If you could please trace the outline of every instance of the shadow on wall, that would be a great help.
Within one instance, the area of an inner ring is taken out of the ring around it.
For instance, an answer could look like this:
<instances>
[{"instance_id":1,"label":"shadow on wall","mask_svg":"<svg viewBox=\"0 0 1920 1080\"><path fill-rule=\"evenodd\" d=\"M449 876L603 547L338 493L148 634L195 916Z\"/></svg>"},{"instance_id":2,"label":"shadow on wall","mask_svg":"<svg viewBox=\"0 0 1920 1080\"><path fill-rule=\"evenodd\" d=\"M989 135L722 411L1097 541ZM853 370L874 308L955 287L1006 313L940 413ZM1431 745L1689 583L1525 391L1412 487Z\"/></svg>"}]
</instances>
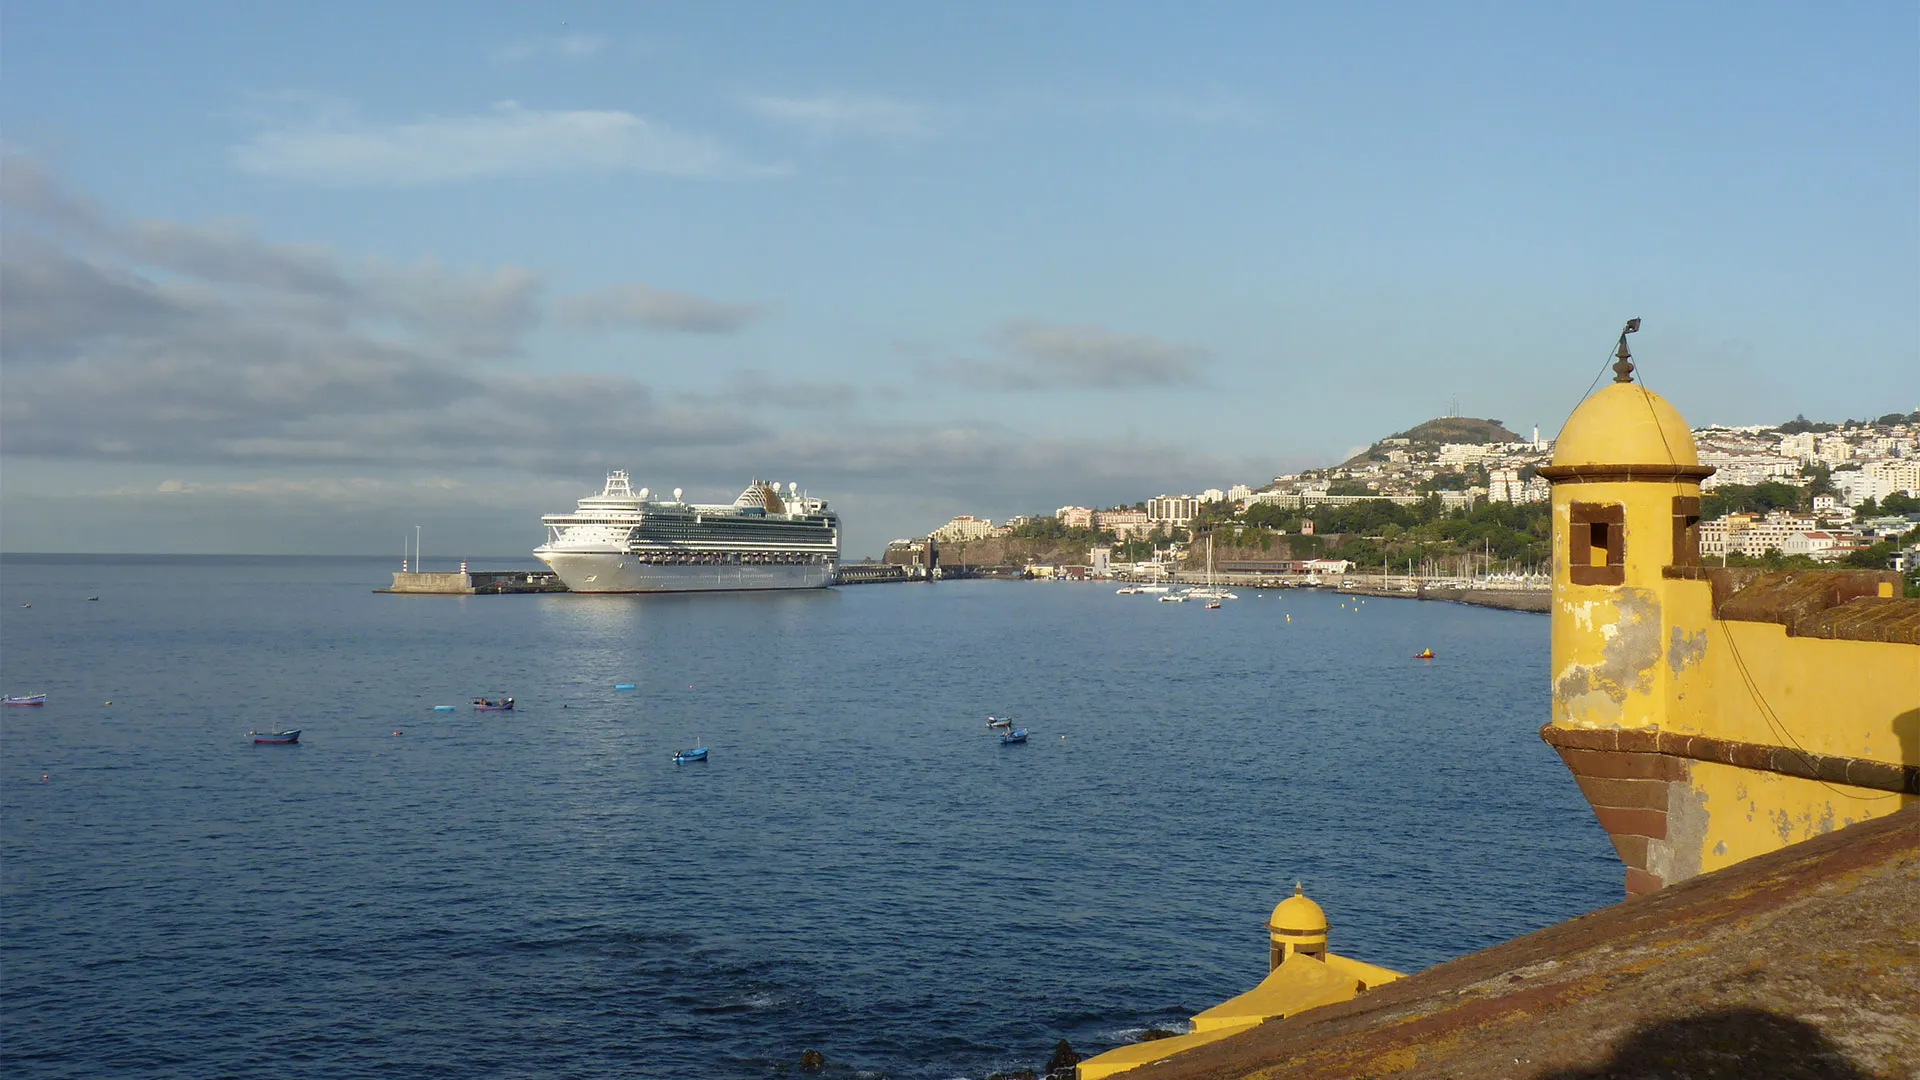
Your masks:
<instances>
[{"instance_id":1,"label":"shadow on wall","mask_svg":"<svg viewBox=\"0 0 1920 1080\"><path fill-rule=\"evenodd\" d=\"M1815 1028L1794 1018L1757 1010L1736 1010L1667 1020L1638 1029L1621 1042L1610 1059L1592 1069L1558 1071L1539 1075L1538 1080L1669 1080L1674 1077L1707 1080L1873 1080L1870 1074L1857 1066Z\"/></svg>"},{"instance_id":2,"label":"shadow on wall","mask_svg":"<svg viewBox=\"0 0 1920 1080\"><path fill-rule=\"evenodd\" d=\"M1910 767L1920 765L1920 709L1913 709L1898 716L1893 720L1892 728L1900 748L1900 764ZM1910 793L1900 798L1900 805L1904 807L1918 801L1914 794Z\"/></svg>"}]
</instances>

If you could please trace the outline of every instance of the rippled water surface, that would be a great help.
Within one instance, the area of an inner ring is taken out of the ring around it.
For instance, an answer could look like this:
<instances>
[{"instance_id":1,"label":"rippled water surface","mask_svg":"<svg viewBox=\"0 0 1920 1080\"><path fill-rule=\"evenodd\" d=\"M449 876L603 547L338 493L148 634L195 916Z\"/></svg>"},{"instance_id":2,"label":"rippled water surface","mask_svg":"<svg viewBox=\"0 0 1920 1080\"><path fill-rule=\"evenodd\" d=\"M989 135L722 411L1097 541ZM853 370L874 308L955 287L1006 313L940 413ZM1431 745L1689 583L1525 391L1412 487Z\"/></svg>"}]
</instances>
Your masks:
<instances>
[{"instance_id":1,"label":"rippled water surface","mask_svg":"<svg viewBox=\"0 0 1920 1080\"><path fill-rule=\"evenodd\" d=\"M1410 971L1618 900L1622 870L1568 774L1535 733L1546 716L1546 619L1445 604L1249 592L1217 611L1115 595L1110 586L976 582L700 597L400 597L371 594L392 567L375 560L8 557L0 565L0 683L8 694L49 691L50 705L0 714L0 1064L8 1076L475 1077L768 1077L817 1047L835 1074L930 1080L1040 1065L1058 1038L1089 1054L1241 992L1265 974L1265 917L1299 878L1330 913L1334 950ZM983 718L1011 711L1034 731L1026 747L998 746ZM298 746L252 746L243 732L280 725L305 729ZM516 696L516 713L473 715L464 703L479 694ZM673 749L709 744L710 763L675 767Z\"/></svg>"}]
</instances>

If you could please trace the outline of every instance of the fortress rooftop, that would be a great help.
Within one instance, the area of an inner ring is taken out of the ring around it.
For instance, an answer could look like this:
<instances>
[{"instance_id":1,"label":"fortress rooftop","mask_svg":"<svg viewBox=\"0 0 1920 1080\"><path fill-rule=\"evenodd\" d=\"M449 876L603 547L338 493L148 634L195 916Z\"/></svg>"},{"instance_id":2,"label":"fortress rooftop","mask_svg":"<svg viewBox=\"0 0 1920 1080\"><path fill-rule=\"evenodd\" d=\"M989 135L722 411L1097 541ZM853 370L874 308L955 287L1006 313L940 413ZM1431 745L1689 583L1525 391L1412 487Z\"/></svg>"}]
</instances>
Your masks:
<instances>
[{"instance_id":1,"label":"fortress rooftop","mask_svg":"<svg viewBox=\"0 0 1920 1080\"><path fill-rule=\"evenodd\" d=\"M1471 1076L1580 1080L1777 1075L1846 1078L1902 1074L1920 1051L1920 811L1908 808L1726 867L1387 984L1356 999L1277 1020L1127 1074L1130 1080L1332 1080L1360 1076L1417 1080Z\"/></svg>"}]
</instances>

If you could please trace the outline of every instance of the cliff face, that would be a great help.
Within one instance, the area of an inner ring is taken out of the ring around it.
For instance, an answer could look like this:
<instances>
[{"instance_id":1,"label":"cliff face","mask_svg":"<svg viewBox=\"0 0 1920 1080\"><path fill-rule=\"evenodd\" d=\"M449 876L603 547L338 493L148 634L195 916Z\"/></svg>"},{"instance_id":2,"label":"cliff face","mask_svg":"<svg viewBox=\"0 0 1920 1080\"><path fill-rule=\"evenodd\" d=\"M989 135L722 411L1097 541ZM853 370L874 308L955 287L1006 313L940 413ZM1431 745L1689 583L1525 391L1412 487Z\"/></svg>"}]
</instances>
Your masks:
<instances>
[{"instance_id":1,"label":"cliff face","mask_svg":"<svg viewBox=\"0 0 1920 1080\"><path fill-rule=\"evenodd\" d=\"M1011 538L994 538L964 542L943 542L939 544L939 558L942 566L1022 566L1030 564L1043 565L1086 565L1089 561L1089 544L1075 542Z\"/></svg>"},{"instance_id":2,"label":"cliff face","mask_svg":"<svg viewBox=\"0 0 1920 1080\"><path fill-rule=\"evenodd\" d=\"M1267 542L1263 545L1248 543L1229 545L1216 540L1213 550L1213 559L1216 566L1227 562L1244 561L1266 562L1314 557L1314 554L1295 554L1294 536L1269 535L1261 538ZM1197 543L1189 548L1184 565L1186 569L1204 570L1207 563L1207 552L1205 543Z\"/></svg>"}]
</instances>

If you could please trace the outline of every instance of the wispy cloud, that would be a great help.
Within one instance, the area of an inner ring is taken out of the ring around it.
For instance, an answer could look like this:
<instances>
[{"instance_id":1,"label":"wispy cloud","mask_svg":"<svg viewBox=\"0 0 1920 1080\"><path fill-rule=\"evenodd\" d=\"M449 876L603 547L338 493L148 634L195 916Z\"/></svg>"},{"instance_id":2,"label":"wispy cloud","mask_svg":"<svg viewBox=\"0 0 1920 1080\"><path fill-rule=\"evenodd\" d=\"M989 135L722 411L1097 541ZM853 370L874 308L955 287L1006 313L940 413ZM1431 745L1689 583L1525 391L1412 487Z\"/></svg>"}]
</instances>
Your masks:
<instances>
[{"instance_id":1,"label":"wispy cloud","mask_svg":"<svg viewBox=\"0 0 1920 1080\"><path fill-rule=\"evenodd\" d=\"M574 33L570 34L526 38L508 44L496 50L494 54L496 61L504 63L515 63L544 58L578 60L590 58L600 53L608 43L604 36Z\"/></svg>"},{"instance_id":2,"label":"wispy cloud","mask_svg":"<svg viewBox=\"0 0 1920 1080\"><path fill-rule=\"evenodd\" d=\"M686 394L684 398L690 402L705 404L715 403L746 408L771 407L784 409L841 410L863 400L870 390L844 381L829 382L781 379L761 369L738 369L728 375L722 388L714 392Z\"/></svg>"},{"instance_id":3,"label":"wispy cloud","mask_svg":"<svg viewBox=\"0 0 1920 1080\"><path fill-rule=\"evenodd\" d=\"M788 97L749 94L744 100L748 108L763 119L810 137L828 139L861 137L895 139L923 137L932 133L934 112L926 106L910 102L876 97L846 96Z\"/></svg>"},{"instance_id":4,"label":"wispy cloud","mask_svg":"<svg viewBox=\"0 0 1920 1080\"><path fill-rule=\"evenodd\" d=\"M570 297L560 303L560 314L565 321L584 328L601 330L631 327L686 333L719 334L732 333L742 328L760 313L758 307L748 304L725 303L691 295L666 291L637 283L627 283L607 289Z\"/></svg>"},{"instance_id":5,"label":"wispy cloud","mask_svg":"<svg viewBox=\"0 0 1920 1080\"><path fill-rule=\"evenodd\" d=\"M487 113L384 125L338 122L306 128L261 132L232 150L231 159L238 168L254 174L332 186L417 186L487 177L585 171L612 171L701 176L748 170L714 140L677 131L621 110L537 110L506 100Z\"/></svg>"},{"instance_id":6,"label":"wispy cloud","mask_svg":"<svg viewBox=\"0 0 1920 1080\"><path fill-rule=\"evenodd\" d=\"M510 506L520 515L556 508L605 467L646 467L650 483L729 498L747 476L780 473L866 511L854 527L853 551L983 506L1030 510L1272 474L1270 463L1203 454L1176 442L1057 437L949 414L912 422L874 419L878 390L785 372L714 372L711 393L659 392L631 374L531 373L497 360L517 355L542 310L543 280L528 268L397 264L263 239L241 225L126 220L59 182L31 158L10 156L0 166L8 235L1 246L0 449L13 462L151 469L113 517L94 500L35 495L10 478L4 536L43 549L59 536L18 532L33 521L141 522L141 546L204 551L209 520L249 522L245 550L366 550L356 535L384 536L394 515L425 504ZM986 380L1029 387L1162 385L1198 379L1204 350L1096 327L1014 322L993 333ZM674 330L718 333L747 324L755 309L636 285L575 298L592 317ZM522 550L531 516L475 514L475 535L510 520L501 550ZM303 516L311 505L354 508L352 513ZM435 477L461 477L467 488L432 487ZM933 520L900 521L908 503Z\"/></svg>"},{"instance_id":7,"label":"wispy cloud","mask_svg":"<svg viewBox=\"0 0 1920 1080\"><path fill-rule=\"evenodd\" d=\"M1203 348L1167 342L1147 335L1117 333L1098 326L1049 324L1030 321L1012 321L1000 327L993 337L1005 356L995 359L954 358L923 365L927 373L950 381L1006 390L1034 390L1063 388L1098 389L1199 384L1202 366L1210 354Z\"/></svg>"}]
</instances>

